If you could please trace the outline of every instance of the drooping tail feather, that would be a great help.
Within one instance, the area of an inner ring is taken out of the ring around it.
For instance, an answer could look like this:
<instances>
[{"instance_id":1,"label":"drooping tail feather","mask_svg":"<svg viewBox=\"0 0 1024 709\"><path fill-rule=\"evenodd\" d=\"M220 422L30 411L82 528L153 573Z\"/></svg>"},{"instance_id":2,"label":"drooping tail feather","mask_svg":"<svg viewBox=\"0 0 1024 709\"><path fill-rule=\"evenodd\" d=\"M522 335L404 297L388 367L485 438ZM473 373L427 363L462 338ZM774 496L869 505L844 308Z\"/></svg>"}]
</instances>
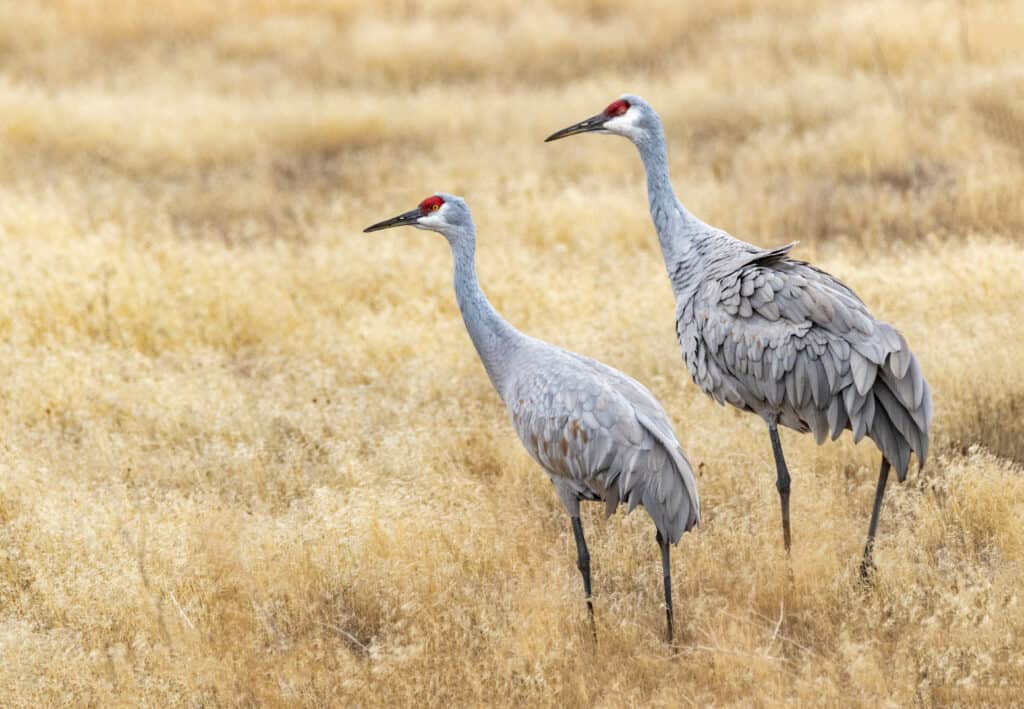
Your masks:
<instances>
[{"instance_id":1,"label":"drooping tail feather","mask_svg":"<svg viewBox=\"0 0 1024 709\"><path fill-rule=\"evenodd\" d=\"M929 433L933 408L930 388L923 376L918 361L900 335L900 348L888 353L880 367L869 395L873 405L873 415L867 423L867 435L873 440L896 471L901 482L906 478L912 453L917 456L919 467L923 467L927 458L929 443Z\"/></svg>"}]
</instances>

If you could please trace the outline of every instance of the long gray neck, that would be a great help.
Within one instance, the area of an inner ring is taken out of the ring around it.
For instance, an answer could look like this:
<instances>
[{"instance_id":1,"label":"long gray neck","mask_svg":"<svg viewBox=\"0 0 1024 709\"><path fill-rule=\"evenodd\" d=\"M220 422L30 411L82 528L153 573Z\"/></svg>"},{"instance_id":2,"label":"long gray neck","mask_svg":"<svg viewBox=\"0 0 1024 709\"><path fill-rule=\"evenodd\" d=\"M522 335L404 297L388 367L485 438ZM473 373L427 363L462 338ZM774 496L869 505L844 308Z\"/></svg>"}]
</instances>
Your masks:
<instances>
[{"instance_id":1,"label":"long gray neck","mask_svg":"<svg viewBox=\"0 0 1024 709\"><path fill-rule=\"evenodd\" d=\"M635 141L645 169L650 213L656 230L667 270L677 295L682 284L675 282L682 279L693 283L701 270L700 243L706 239L709 227L689 212L677 198L673 189L669 173L666 139L659 123L641 138Z\"/></svg>"},{"instance_id":2,"label":"long gray neck","mask_svg":"<svg viewBox=\"0 0 1024 709\"><path fill-rule=\"evenodd\" d=\"M510 325L493 307L480 287L475 268L475 233L471 228L454 235L449 239L454 259L454 287L458 305L468 332L489 377L498 392L503 395L502 387L507 373L510 356L518 343L526 337Z\"/></svg>"}]
</instances>

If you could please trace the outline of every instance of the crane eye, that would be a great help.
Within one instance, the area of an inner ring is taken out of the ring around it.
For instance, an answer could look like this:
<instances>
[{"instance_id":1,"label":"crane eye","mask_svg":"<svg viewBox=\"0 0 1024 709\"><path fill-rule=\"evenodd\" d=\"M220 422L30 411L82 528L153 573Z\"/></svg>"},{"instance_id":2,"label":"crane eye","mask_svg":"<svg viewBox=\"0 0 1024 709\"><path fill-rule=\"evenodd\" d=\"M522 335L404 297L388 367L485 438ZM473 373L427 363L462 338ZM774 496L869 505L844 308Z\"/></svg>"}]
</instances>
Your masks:
<instances>
[{"instance_id":1,"label":"crane eye","mask_svg":"<svg viewBox=\"0 0 1024 709\"><path fill-rule=\"evenodd\" d=\"M606 116L613 117L620 116L627 112L631 105L625 99L620 99L613 102L607 106L604 112Z\"/></svg>"},{"instance_id":2,"label":"crane eye","mask_svg":"<svg viewBox=\"0 0 1024 709\"><path fill-rule=\"evenodd\" d=\"M444 203L444 201L440 196L434 195L423 200L419 205L420 213L425 214L437 211Z\"/></svg>"}]
</instances>

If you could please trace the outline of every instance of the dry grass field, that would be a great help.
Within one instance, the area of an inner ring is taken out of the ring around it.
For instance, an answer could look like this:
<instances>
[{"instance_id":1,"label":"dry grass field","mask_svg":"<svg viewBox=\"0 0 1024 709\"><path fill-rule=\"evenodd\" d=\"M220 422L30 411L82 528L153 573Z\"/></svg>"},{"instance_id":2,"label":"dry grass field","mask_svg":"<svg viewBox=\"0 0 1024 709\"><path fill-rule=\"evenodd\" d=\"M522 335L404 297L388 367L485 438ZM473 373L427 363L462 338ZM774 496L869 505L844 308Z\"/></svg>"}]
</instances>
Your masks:
<instances>
[{"instance_id":1,"label":"dry grass field","mask_svg":"<svg viewBox=\"0 0 1024 709\"><path fill-rule=\"evenodd\" d=\"M0 705L12 706L777 705L1008 705L1024 695L1024 1L1002 0L857 1L497 0L174 0L0 0ZM765 247L799 239L798 253L846 279L876 313L906 333L935 391L934 458L885 499L873 591L854 582L878 469L875 447L782 433L794 478L792 584L787 579L769 443L761 421L712 404L688 379L674 337L672 299L646 209L641 163L626 140L591 136L545 146L544 135L595 112L624 90L645 95L664 116L679 195L701 217ZM674 551L678 648L664 646L658 551L645 513L603 519L595 505L583 512L593 558L599 643L590 640L569 524L543 472L523 453L462 327L451 291L450 256L442 238L408 229L364 236L361 227L409 208L436 189L464 194L476 212L480 279L496 305L521 330L613 364L646 383L663 402L698 473L705 519Z\"/></svg>"}]
</instances>

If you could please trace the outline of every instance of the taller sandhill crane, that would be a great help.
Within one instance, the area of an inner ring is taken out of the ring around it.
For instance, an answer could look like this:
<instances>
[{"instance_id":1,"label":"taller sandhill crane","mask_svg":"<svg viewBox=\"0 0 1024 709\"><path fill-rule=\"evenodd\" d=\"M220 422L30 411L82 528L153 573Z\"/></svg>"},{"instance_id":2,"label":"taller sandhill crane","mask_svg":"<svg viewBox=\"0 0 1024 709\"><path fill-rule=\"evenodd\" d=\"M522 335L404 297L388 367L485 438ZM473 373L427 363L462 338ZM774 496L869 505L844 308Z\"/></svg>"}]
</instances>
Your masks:
<instances>
[{"instance_id":1,"label":"taller sandhill crane","mask_svg":"<svg viewBox=\"0 0 1024 709\"><path fill-rule=\"evenodd\" d=\"M592 630L594 626L589 557L579 514L580 500L604 500L606 515L611 515L621 501L627 504L627 512L641 504L654 521L662 559L668 640L672 641L673 627L669 546L699 522L699 502L692 470L659 403L644 386L622 373L592 359L560 349L519 332L498 314L480 288L475 269L475 228L469 208L460 197L439 192L423 200L417 208L366 228L366 232L406 225L438 232L446 238L453 254L455 294L466 328L493 386L506 405L516 432L528 452L546 471L570 517Z\"/></svg>"},{"instance_id":2,"label":"taller sandhill crane","mask_svg":"<svg viewBox=\"0 0 1024 709\"><path fill-rule=\"evenodd\" d=\"M923 466L927 453L932 409L931 391L904 337L894 327L873 318L856 294L833 276L788 255L795 242L769 251L739 240L693 216L676 198L669 176L666 142L660 119L651 106L637 95L623 95L598 114L550 135L546 142L591 131L625 136L635 144L645 167L649 206L676 301L676 331L686 365L696 385L716 400L759 415L767 423L775 461L785 549L790 552L789 494L790 479L777 429L779 424L801 432L813 431L819 445L830 433L833 441L846 429L851 429L855 443L866 435L876 443L883 456L861 569L865 579L873 568L872 551L890 465L895 466L900 481L905 480L912 451Z\"/></svg>"}]
</instances>

